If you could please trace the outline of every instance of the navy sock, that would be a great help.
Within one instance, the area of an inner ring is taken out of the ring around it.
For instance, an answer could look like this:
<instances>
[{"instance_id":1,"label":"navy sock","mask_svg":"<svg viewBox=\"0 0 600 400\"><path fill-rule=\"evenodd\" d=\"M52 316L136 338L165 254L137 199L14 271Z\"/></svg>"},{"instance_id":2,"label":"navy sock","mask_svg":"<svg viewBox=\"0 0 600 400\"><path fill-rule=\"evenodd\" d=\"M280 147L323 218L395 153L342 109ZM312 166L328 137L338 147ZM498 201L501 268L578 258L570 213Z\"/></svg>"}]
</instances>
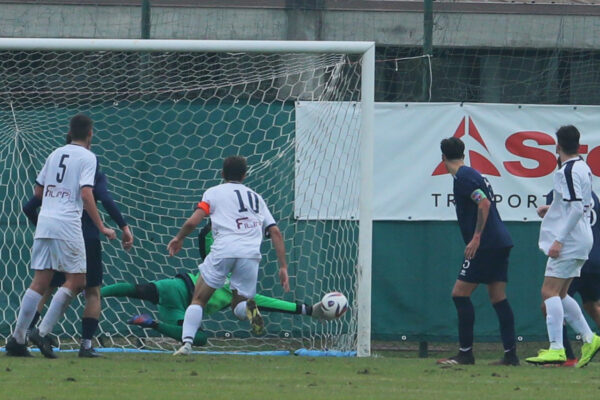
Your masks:
<instances>
[{"instance_id":1,"label":"navy sock","mask_svg":"<svg viewBox=\"0 0 600 400\"><path fill-rule=\"evenodd\" d=\"M516 344L514 322L514 317L513 312L507 299L501 301L494 304L493 305L498 317L500 328L500 332L503 345L505 351L509 351L515 348Z\"/></svg>"},{"instance_id":2,"label":"navy sock","mask_svg":"<svg viewBox=\"0 0 600 400\"><path fill-rule=\"evenodd\" d=\"M563 327L563 344L565 351L567 359L574 359L576 358L574 353L569 338L568 340L567 331L567 327L565 324Z\"/></svg>"},{"instance_id":3,"label":"navy sock","mask_svg":"<svg viewBox=\"0 0 600 400\"><path fill-rule=\"evenodd\" d=\"M474 307L469 297L453 297L458 316L459 345L462 350L471 350L473 343L473 330L475 318Z\"/></svg>"},{"instance_id":4,"label":"navy sock","mask_svg":"<svg viewBox=\"0 0 600 400\"><path fill-rule=\"evenodd\" d=\"M85 317L83 318L82 319L82 328L81 335L82 339L86 340L91 340L93 337L97 329L99 323L98 319Z\"/></svg>"},{"instance_id":5,"label":"navy sock","mask_svg":"<svg viewBox=\"0 0 600 400\"><path fill-rule=\"evenodd\" d=\"M29 330L31 330L35 328L39 320L41 315L40 312L36 311L33 319L29 326Z\"/></svg>"}]
</instances>

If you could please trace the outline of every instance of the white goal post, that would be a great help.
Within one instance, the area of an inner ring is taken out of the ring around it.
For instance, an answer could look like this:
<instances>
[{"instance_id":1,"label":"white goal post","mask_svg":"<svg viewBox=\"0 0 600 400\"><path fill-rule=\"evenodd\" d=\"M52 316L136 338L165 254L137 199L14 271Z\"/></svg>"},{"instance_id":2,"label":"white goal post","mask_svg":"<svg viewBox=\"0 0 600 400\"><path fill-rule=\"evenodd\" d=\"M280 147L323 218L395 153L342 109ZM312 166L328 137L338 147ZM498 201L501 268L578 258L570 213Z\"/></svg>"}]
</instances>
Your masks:
<instances>
[{"instance_id":1,"label":"white goal post","mask_svg":"<svg viewBox=\"0 0 600 400\"><path fill-rule=\"evenodd\" d=\"M320 221L318 226L303 226L286 215L273 215L284 220L290 265L297 263L298 273L292 277L292 284L299 282L297 296L314 300L350 279L351 324L328 329L298 324L298 331L324 337L313 347L337 347L331 336L347 335L358 356L370 356L371 326L372 201L375 46L374 42L254 41L0 38L0 110L0 166L4 171L0 177L0 195L7 196L0 212L1 254L10 277L0 279L0 304L5 325L0 325L0 337L5 337L12 326L28 274L29 248L32 242L32 230L19 208L30 194L36 170L52 148L61 144L70 113L91 111L99 136L92 150L98 152L113 190L126 215L135 214L148 225L132 224L138 248L127 255L115 246L105 244L105 276L114 281L145 278L158 279L147 259L165 265L160 272L171 275L174 261L164 259L160 249L189 212L189 206L206 187L198 188L189 183L194 175L211 182L218 178L219 160L233 150L252 155L249 176L262 177L250 183L289 201L298 201L299 193L276 194L274 187L291 175L299 157L296 138L293 104L302 101L322 102L323 108L356 106L361 141L355 145L358 158L337 162L334 142L319 156L331 159L332 168L349 168L358 163L357 182L336 182L332 186L355 186L358 191L358 227L337 227L338 220ZM310 271L298 271L318 259L331 264L320 271L344 270L331 276L316 277L320 284L312 284ZM193 267L199 262L195 252L188 250L181 253L181 267ZM336 128L336 121L327 121L327 110L318 116L320 133ZM119 321L105 319L101 331L131 329ZM123 318L129 305L110 302L103 307L120 306L124 310L112 318ZM77 321L60 328L77 337ZM305 174L308 180L328 175L325 170ZM67 319L76 321L81 308L81 300ZM138 273L128 272L127 261L138 265ZM338 264L354 263L354 274ZM145 172L132 176L128 170L143 167ZM151 199L152 206L141 212L144 199ZM102 137L101 129L111 129L112 138ZM172 128L180 137L172 140L167 137ZM267 277L265 288L279 283ZM263 137L252 132L263 129L269 131ZM340 263L324 257L340 255ZM231 331L224 322L216 330ZM279 198L265 199L270 207ZM279 162L290 168L279 172ZM201 110L185 104L202 104ZM284 317L280 326L289 325ZM242 137L230 133L240 130ZM316 156L314 149L306 157ZM352 220L341 215L339 220Z\"/></svg>"}]
</instances>

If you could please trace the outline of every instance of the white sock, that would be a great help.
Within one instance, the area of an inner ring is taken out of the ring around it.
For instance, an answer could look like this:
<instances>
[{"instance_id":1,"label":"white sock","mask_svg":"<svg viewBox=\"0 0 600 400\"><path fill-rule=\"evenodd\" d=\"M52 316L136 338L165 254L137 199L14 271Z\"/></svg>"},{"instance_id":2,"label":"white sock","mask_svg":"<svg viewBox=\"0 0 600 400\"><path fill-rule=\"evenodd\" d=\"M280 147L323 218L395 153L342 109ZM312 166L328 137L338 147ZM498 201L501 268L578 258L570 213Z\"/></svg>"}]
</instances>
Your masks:
<instances>
[{"instance_id":1,"label":"white sock","mask_svg":"<svg viewBox=\"0 0 600 400\"><path fill-rule=\"evenodd\" d=\"M563 328L564 312L561 300L559 296L553 296L544 301L546 308L546 318L547 330L551 349L563 349Z\"/></svg>"},{"instance_id":2,"label":"white sock","mask_svg":"<svg viewBox=\"0 0 600 400\"><path fill-rule=\"evenodd\" d=\"M301 309L301 315L306 315L307 313L306 304L302 304Z\"/></svg>"},{"instance_id":3,"label":"white sock","mask_svg":"<svg viewBox=\"0 0 600 400\"><path fill-rule=\"evenodd\" d=\"M234 309L234 313L236 317L240 320L245 320L247 319L246 310L247 301L243 301L239 303L238 303Z\"/></svg>"},{"instance_id":4,"label":"white sock","mask_svg":"<svg viewBox=\"0 0 600 400\"><path fill-rule=\"evenodd\" d=\"M19 344L25 344L26 340L26 332L34 317L38 304L42 297L42 295L33 290L28 288L22 298L19 312L13 336Z\"/></svg>"},{"instance_id":5,"label":"white sock","mask_svg":"<svg viewBox=\"0 0 600 400\"><path fill-rule=\"evenodd\" d=\"M62 316L72 300L74 295L68 288L60 287L53 297L45 315L39 326L39 334L43 337L52 331L53 327Z\"/></svg>"},{"instance_id":6,"label":"white sock","mask_svg":"<svg viewBox=\"0 0 600 400\"><path fill-rule=\"evenodd\" d=\"M203 313L203 309L201 305L193 304L187 307L185 314L182 329L182 342L191 344L201 324Z\"/></svg>"},{"instance_id":7,"label":"white sock","mask_svg":"<svg viewBox=\"0 0 600 400\"><path fill-rule=\"evenodd\" d=\"M590 328L578 304L571 296L567 295L566 297L562 299L562 302L564 310L564 317L566 321L575 331L581 335L582 339L585 343L590 343L593 338L593 333Z\"/></svg>"},{"instance_id":8,"label":"white sock","mask_svg":"<svg viewBox=\"0 0 600 400\"><path fill-rule=\"evenodd\" d=\"M82 347L85 349L90 349L92 346L92 341L89 339L82 339L81 342Z\"/></svg>"}]
</instances>

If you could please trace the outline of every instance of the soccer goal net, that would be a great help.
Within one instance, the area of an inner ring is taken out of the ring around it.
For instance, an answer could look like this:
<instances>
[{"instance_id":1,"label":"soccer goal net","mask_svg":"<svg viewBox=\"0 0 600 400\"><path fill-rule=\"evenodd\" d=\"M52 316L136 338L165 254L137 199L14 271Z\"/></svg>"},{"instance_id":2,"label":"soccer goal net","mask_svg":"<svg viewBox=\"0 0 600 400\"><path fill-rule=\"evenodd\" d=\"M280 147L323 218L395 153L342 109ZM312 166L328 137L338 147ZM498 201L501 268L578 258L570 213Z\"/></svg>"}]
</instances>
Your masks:
<instances>
[{"instance_id":1,"label":"soccer goal net","mask_svg":"<svg viewBox=\"0 0 600 400\"><path fill-rule=\"evenodd\" d=\"M2 39L0 43L0 250L4 272L0 282L0 337L7 338L14 325L21 297L31 278L29 265L34 229L20 209L32 194L36 175L51 150L64 144L70 117L83 112L94 120L92 151L97 154L101 170L107 174L109 187L135 235L134 249L126 253L117 242L103 241L104 285L122 282L143 283L172 278L183 272L197 272L200 259L195 233L186 240L182 253L170 258L165 247L209 187L219 183L223 158L230 155L245 155L250 168L245 183L263 196L284 235L292 290L285 294L279 284L276 256L271 244L265 241L257 291L264 296L313 305L327 292L340 291L349 298L350 310L336 321L320 322L304 315L264 311L267 335L253 338L247 321L237 321L229 308L204 317L203 328L209 338L207 348L214 350L292 349L296 348L358 350L360 355L369 355L371 222L370 218L371 131L373 91L373 44L332 42L246 42ZM161 311L177 312L136 299L105 297L98 336L104 347L153 348L172 349L177 343L154 330L126 324L131 315L146 313L161 321ZM54 332L63 347L78 342L84 297L80 295ZM106 225L116 228L115 224L103 213Z\"/></svg>"}]
</instances>

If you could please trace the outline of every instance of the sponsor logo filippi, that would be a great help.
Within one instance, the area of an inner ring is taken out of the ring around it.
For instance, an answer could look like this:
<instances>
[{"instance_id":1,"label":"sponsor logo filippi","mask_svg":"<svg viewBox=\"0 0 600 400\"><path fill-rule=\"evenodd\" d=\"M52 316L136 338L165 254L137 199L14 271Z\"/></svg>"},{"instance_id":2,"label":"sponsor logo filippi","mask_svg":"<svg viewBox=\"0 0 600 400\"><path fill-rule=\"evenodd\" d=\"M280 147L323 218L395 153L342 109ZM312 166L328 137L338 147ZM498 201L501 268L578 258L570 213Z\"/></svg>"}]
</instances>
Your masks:
<instances>
[{"instance_id":1,"label":"sponsor logo filippi","mask_svg":"<svg viewBox=\"0 0 600 400\"><path fill-rule=\"evenodd\" d=\"M69 189L62 187L58 187L55 185L47 185L45 188L44 198L45 197L64 199L70 199L71 195L71 191Z\"/></svg>"},{"instance_id":2,"label":"sponsor logo filippi","mask_svg":"<svg viewBox=\"0 0 600 400\"><path fill-rule=\"evenodd\" d=\"M236 219L237 228L240 229L250 229L261 225L259 221L255 220L252 220L247 217L244 217Z\"/></svg>"}]
</instances>

